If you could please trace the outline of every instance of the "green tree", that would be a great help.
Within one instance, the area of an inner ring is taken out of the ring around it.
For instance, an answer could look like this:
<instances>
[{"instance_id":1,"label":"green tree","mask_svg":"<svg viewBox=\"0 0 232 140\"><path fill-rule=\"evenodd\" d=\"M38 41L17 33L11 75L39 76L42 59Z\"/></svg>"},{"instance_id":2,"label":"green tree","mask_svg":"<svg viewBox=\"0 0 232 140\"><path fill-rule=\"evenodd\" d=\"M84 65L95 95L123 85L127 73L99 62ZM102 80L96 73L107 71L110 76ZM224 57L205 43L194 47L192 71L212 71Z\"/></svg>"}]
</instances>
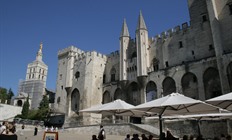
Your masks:
<instances>
[{"instance_id":1,"label":"green tree","mask_svg":"<svg viewBox=\"0 0 232 140\"><path fill-rule=\"evenodd\" d=\"M29 94L26 100L23 105L22 112L21 111L22 116L20 116L24 119L26 119L28 117L29 109L29 105L30 107L29 102Z\"/></svg>"},{"instance_id":2,"label":"green tree","mask_svg":"<svg viewBox=\"0 0 232 140\"><path fill-rule=\"evenodd\" d=\"M47 115L49 112L49 100L47 96L45 95L44 94L43 98L40 103L39 109L36 116L39 117L35 119L41 120L45 120L47 116Z\"/></svg>"},{"instance_id":3,"label":"green tree","mask_svg":"<svg viewBox=\"0 0 232 140\"><path fill-rule=\"evenodd\" d=\"M10 104L11 100L14 95L14 94L11 89L11 87L8 91L7 98L7 104Z\"/></svg>"},{"instance_id":4,"label":"green tree","mask_svg":"<svg viewBox=\"0 0 232 140\"><path fill-rule=\"evenodd\" d=\"M1 103L5 103L5 102L7 99L7 89L5 88L0 87L0 97Z\"/></svg>"}]
</instances>

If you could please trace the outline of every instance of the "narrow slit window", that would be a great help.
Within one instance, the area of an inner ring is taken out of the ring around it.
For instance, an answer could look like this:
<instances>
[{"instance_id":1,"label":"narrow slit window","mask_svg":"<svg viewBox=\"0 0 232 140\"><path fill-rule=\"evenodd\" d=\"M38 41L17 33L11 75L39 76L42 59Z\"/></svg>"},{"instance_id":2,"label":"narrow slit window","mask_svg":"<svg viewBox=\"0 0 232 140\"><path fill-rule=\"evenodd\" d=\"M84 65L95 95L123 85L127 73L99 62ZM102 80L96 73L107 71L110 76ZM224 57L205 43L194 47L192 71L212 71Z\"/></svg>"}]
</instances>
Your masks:
<instances>
[{"instance_id":1,"label":"narrow slit window","mask_svg":"<svg viewBox=\"0 0 232 140\"><path fill-rule=\"evenodd\" d=\"M212 44L210 45L209 46L209 51L213 50L214 49Z\"/></svg>"},{"instance_id":2,"label":"narrow slit window","mask_svg":"<svg viewBox=\"0 0 232 140\"><path fill-rule=\"evenodd\" d=\"M205 22L207 21L207 16L205 15L202 16L202 21Z\"/></svg>"},{"instance_id":3,"label":"narrow slit window","mask_svg":"<svg viewBox=\"0 0 232 140\"><path fill-rule=\"evenodd\" d=\"M232 15L232 2L230 5L229 3L229 7L230 15Z\"/></svg>"},{"instance_id":4,"label":"narrow slit window","mask_svg":"<svg viewBox=\"0 0 232 140\"><path fill-rule=\"evenodd\" d=\"M167 68L168 67L169 67L168 61L165 62Z\"/></svg>"},{"instance_id":5,"label":"narrow slit window","mask_svg":"<svg viewBox=\"0 0 232 140\"><path fill-rule=\"evenodd\" d=\"M103 83L107 82L106 81L106 75L104 73L103 78Z\"/></svg>"},{"instance_id":6,"label":"narrow slit window","mask_svg":"<svg viewBox=\"0 0 232 140\"><path fill-rule=\"evenodd\" d=\"M179 41L179 48L182 48L183 46L183 45L182 41Z\"/></svg>"}]
</instances>

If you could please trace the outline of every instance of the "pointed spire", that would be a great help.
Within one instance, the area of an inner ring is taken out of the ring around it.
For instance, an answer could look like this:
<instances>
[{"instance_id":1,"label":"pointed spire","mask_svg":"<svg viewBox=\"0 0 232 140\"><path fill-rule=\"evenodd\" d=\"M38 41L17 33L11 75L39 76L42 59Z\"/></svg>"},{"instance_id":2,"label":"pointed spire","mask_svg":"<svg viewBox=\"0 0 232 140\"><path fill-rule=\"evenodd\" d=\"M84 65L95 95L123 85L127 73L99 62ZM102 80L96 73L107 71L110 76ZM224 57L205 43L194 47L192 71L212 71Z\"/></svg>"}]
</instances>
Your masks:
<instances>
[{"instance_id":1,"label":"pointed spire","mask_svg":"<svg viewBox=\"0 0 232 140\"><path fill-rule=\"evenodd\" d=\"M122 28L120 37L125 37L123 36L129 37L129 33L128 28L126 23L126 19L124 19Z\"/></svg>"},{"instance_id":2,"label":"pointed spire","mask_svg":"<svg viewBox=\"0 0 232 140\"><path fill-rule=\"evenodd\" d=\"M137 29L135 30L143 29L147 30L146 23L145 25L144 19L142 15L142 11L140 9L139 19L138 20Z\"/></svg>"}]
</instances>

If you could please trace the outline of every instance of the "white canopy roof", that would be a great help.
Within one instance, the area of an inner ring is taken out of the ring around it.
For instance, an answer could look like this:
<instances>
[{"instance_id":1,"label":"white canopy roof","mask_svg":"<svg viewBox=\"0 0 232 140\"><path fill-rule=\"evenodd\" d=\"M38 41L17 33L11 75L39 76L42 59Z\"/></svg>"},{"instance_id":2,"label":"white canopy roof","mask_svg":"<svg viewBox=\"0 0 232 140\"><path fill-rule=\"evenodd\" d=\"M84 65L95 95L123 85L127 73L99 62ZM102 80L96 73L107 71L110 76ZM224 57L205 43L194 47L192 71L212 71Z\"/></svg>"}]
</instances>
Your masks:
<instances>
[{"instance_id":1,"label":"white canopy roof","mask_svg":"<svg viewBox=\"0 0 232 140\"><path fill-rule=\"evenodd\" d=\"M230 92L230 93L219 96L208 100L206 102L211 104L222 108L225 109L232 111L232 92Z\"/></svg>"},{"instance_id":2,"label":"white canopy roof","mask_svg":"<svg viewBox=\"0 0 232 140\"><path fill-rule=\"evenodd\" d=\"M221 108L211 105L199 100L197 100L190 98L178 93L173 93L171 94L166 96L149 102L139 105L133 108L135 110L140 110L150 112L157 113L160 115L177 115L182 114L180 115L195 114L215 113L218 113L224 110L221 109Z\"/></svg>"},{"instance_id":3,"label":"white canopy roof","mask_svg":"<svg viewBox=\"0 0 232 140\"><path fill-rule=\"evenodd\" d=\"M126 103L126 102L119 99L116 100L109 103L97 105L90 108L85 109L83 110L78 111L80 112L95 113L110 115L113 115L129 109L134 107L133 105Z\"/></svg>"}]
</instances>

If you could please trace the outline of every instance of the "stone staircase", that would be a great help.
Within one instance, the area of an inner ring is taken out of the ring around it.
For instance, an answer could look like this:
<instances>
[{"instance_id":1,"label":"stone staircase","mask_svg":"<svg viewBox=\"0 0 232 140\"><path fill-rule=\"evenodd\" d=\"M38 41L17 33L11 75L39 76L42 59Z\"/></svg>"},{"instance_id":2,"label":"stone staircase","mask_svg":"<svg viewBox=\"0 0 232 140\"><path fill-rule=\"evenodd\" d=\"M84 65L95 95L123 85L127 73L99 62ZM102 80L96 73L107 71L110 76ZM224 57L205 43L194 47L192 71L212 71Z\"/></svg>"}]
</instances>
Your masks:
<instances>
[{"instance_id":1,"label":"stone staircase","mask_svg":"<svg viewBox=\"0 0 232 140\"><path fill-rule=\"evenodd\" d=\"M9 121L13 121L14 117L19 114L21 114L22 107L15 106L11 105L5 104L0 103L0 121L4 121L5 120Z\"/></svg>"}]
</instances>

